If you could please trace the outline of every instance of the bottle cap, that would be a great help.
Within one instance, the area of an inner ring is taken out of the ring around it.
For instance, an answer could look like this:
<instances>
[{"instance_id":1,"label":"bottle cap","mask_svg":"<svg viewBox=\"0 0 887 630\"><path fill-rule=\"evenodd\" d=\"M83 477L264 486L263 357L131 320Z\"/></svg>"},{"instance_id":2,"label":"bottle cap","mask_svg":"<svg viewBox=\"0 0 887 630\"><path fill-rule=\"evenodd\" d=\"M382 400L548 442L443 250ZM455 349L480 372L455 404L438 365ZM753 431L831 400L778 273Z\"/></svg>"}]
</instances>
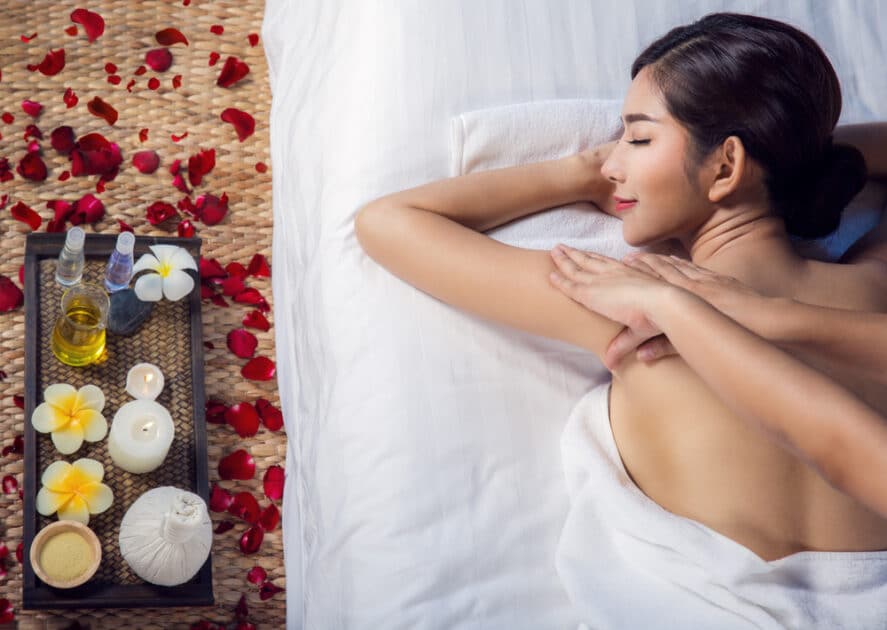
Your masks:
<instances>
[{"instance_id":1,"label":"bottle cap","mask_svg":"<svg viewBox=\"0 0 887 630\"><path fill-rule=\"evenodd\" d=\"M135 242L135 237L133 233L129 232L122 232L117 236L116 249L120 254L126 255L130 255L132 254Z\"/></svg>"},{"instance_id":2,"label":"bottle cap","mask_svg":"<svg viewBox=\"0 0 887 630\"><path fill-rule=\"evenodd\" d=\"M66 234L65 246L73 250L79 250L83 248L85 237L85 233L83 229L79 227L72 227Z\"/></svg>"}]
</instances>

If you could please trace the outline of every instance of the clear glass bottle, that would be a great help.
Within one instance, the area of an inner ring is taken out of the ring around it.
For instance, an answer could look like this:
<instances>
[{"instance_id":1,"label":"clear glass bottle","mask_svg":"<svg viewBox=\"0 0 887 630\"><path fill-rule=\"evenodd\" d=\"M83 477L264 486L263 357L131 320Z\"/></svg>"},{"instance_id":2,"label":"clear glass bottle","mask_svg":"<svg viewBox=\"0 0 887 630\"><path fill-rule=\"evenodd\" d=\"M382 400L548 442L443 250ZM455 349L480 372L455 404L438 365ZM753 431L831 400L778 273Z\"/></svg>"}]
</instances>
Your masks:
<instances>
[{"instance_id":1,"label":"clear glass bottle","mask_svg":"<svg viewBox=\"0 0 887 630\"><path fill-rule=\"evenodd\" d=\"M129 285L133 272L133 252L135 237L132 232L121 232L118 236L115 249L111 254L107 263L104 276L104 285L110 293L126 289Z\"/></svg>"},{"instance_id":2,"label":"clear glass bottle","mask_svg":"<svg viewBox=\"0 0 887 630\"><path fill-rule=\"evenodd\" d=\"M56 281L63 286L68 287L78 283L82 278L84 263L84 250L85 233L81 227L72 227L67 233L64 246L58 257L56 272Z\"/></svg>"}]
</instances>

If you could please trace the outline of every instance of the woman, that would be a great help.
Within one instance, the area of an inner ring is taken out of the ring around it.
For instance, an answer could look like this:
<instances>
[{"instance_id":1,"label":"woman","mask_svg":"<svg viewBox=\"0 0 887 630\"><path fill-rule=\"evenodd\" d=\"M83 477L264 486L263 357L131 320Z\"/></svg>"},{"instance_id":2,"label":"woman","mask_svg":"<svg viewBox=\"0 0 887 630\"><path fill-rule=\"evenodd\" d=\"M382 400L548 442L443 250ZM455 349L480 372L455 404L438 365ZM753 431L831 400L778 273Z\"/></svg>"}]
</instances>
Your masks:
<instances>
[{"instance_id":1,"label":"woman","mask_svg":"<svg viewBox=\"0 0 887 630\"><path fill-rule=\"evenodd\" d=\"M864 183L864 165L858 152L832 144L831 134L840 114L840 88L830 63L813 39L785 24L751 16L715 14L664 35L637 58L623 108L624 135L608 156L594 150L563 159L453 178L383 197L362 209L354 222L358 239L369 255L400 278L448 303L502 323L587 348L601 358L623 325L582 308L548 283L554 266L547 252L513 248L479 233L540 210L584 200L622 216L625 241L638 247L677 237L698 265L739 279L763 294L859 311L887 311L887 284L879 264L832 265L799 258L787 234L814 237L830 233L838 223L840 210ZM783 558L780 569L835 557L805 552L853 552L881 577L862 584L849 566L829 563L829 572L868 596L859 601L884 601L885 595L864 585L886 583L887 520L829 485L802 461L747 425L683 359L673 356L649 365L630 357L613 367L610 387L589 393L574 410L564 434L565 464L573 506L558 549L558 570L571 597L595 623L628 626L650 620L636 615L693 592L695 598L673 606L674 626L699 622L717 628L724 610L743 620L805 618L804 597L776 588L777 603L745 588L755 580L743 571L723 574L724 567L755 567L751 575L765 575ZM795 355L820 369L882 413L887 409L887 393L874 384L823 364L803 348ZM623 602L625 586L634 584L650 598L647 609ZM617 545L617 532L645 544L643 562ZM677 558L702 568L700 572L663 575ZM718 600L722 589L690 583L701 575L727 588L729 603ZM831 598L817 614L841 614L843 603ZM601 557L619 580L599 577ZM615 602L612 609L601 611L600 601ZM791 610L780 617L772 608ZM600 501L604 488L614 490Z\"/></svg>"}]
</instances>

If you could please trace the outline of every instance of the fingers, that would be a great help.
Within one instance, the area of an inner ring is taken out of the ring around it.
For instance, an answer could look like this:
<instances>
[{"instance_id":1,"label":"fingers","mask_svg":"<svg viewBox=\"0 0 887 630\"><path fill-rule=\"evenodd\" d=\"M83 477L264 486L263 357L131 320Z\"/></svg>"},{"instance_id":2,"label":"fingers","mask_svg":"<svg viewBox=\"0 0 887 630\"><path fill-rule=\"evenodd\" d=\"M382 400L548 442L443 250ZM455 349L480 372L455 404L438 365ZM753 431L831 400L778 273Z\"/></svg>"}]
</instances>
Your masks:
<instances>
[{"instance_id":1,"label":"fingers","mask_svg":"<svg viewBox=\"0 0 887 630\"><path fill-rule=\"evenodd\" d=\"M678 262L680 259L655 254L636 252L625 257L625 264L629 266L655 275L672 284L686 288L690 280L694 279L689 276L690 271Z\"/></svg>"},{"instance_id":2,"label":"fingers","mask_svg":"<svg viewBox=\"0 0 887 630\"><path fill-rule=\"evenodd\" d=\"M654 361L667 356L678 354L668 338L662 334L645 342L638 347L637 356L638 360L649 362Z\"/></svg>"}]
</instances>

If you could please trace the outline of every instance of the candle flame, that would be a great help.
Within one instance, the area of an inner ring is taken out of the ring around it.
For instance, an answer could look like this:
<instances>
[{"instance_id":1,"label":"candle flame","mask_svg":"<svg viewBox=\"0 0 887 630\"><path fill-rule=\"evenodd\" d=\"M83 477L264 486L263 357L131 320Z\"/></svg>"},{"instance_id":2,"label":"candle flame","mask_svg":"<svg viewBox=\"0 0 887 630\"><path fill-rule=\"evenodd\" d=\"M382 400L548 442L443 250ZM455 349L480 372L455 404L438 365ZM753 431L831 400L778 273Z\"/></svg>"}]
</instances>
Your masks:
<instances>
[{"instance_id":1,"label":"candle flame","mask_svg":"<svg viewBox=\"0 0 887 630\"><path fill-rule=\"evenodd\" d=\"M149 373L145 375L144 379L146 383L146 384L151 382L152 381L154 377L152 373Z\"/></svg>"}]
</instances>

